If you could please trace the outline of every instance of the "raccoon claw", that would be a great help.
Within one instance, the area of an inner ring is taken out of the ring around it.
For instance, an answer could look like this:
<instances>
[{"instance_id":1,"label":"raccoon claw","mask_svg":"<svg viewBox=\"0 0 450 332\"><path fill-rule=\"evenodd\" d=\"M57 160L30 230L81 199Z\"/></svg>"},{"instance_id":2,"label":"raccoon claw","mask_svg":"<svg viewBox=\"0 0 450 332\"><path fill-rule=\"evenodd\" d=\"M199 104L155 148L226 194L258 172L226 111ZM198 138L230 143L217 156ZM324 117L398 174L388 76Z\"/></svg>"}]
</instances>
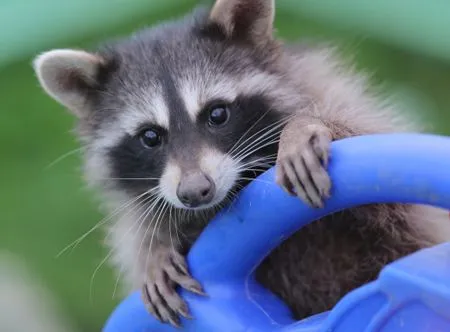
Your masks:
<instances>
[{"instance_id":1,"label":"raccoon claw","mask_svg":"<svg viewBox=\"0 0 450 332\"><path fill-rule=\"evenodd\" d=\"M155 318L164 323L168 323L176 327L180 327L180 316L190 319L192 318L186 302L180 296L176 291L176 287L180 286L194 293L201 295L206 295L198 282L190 276L184 257L170 248L158 248L153 253L149 269L149 278L142 288L142 297L147 309Z\"/></svg>"},{"instance_id":2,"label":"raccoon claw","mask_svg":"<svg viewBox=\"0 0 450 332\"><path fill-rule=\"evenodd\" d=\"M297 145L284 150L278 157L277 166L277 183L286 191L291 195L295 195L311 206L317 208L323 207L323 200L330 197L331 181L326 170L329 158L329 147L332 139L326 133L320 132L312 132L308 139L300 139Z\"/></svg>"}]
</instances>

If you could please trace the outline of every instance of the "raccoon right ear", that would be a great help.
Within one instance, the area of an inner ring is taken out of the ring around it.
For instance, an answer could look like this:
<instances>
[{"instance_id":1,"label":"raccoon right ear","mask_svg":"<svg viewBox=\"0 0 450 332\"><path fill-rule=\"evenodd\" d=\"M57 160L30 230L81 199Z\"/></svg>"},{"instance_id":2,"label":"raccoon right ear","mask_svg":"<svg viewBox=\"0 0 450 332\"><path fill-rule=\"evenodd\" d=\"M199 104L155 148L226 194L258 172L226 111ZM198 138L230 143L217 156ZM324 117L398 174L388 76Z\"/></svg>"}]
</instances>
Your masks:
<instances>
[{"instance_id":1,"label":"raccoon right ear","mask_svg":"<svg viewBox=\"0 0 450 332\"><path fill-rule=\"evenodd\" d=\"M229 37L246 38L257 44L272 38L273 32L273 24L275 12L275 0L216 0L209 17L211 22L218 24L224 30L225 34Z\"/></svg>"},{"instance_id":2,"label":"raccoon right ear","mask_svg":"<svg viewBox=\"0 0 450 332\"><path fill-rule=\"evenodd\" d=\"M33 62L33 67L40 84L47 94L74 113L77 117L82 117L86 111L89 91L96 87L98 74L101 67L105 64L105 60L98 55L79 50L63 49L58 49L43 53L35 58Z\"/></svg>"}]
</instances>

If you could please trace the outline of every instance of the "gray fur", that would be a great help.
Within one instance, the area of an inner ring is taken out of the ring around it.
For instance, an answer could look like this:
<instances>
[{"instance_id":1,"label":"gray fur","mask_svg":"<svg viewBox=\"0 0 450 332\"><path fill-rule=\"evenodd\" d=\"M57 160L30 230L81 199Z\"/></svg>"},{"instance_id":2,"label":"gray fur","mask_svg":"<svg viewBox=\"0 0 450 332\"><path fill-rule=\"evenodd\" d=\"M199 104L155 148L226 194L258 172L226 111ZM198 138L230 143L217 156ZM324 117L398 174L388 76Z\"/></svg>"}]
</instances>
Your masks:
<instances>
[{"instance_id":1,"label":"gray fur","mask_svg":"<svg viewBox=\"0 0 450 332\"><path fill-rule=\"evenodd\" d=\"M57 54L48 51L35 62L37 76L48 93L79 116L78 134L86 149L85 164L88 182L102 189L108 209L121 209L110 231L109 245L115 248L113 262L120 268L133 288L141 288L149 310L163 321L178 325L180 315L189 316L184 303L172 290L175 283L200 294L202 288L184 269L184 255L205 225L238 187L242 163L265 168L275 164L269 155L278 148L278 182L289 192L297 195L311 205L320 206L332 187L326 171L329 143L333 140L356 135L415 130L395 109L370 93L365 78L355 73L338 58L334 49L326 46L285 46L268 32L272 31L273 2L262 0L233 0L228 3L218 0L211 14L202 9L183 19L141 31L129 38L117 41L93 53L98 66L95 80L84 72L85 66L55 66ZM347 292L373 279L385 264L418 249L449 238L446 215L437 209L405 205L374 205L341 212L306 227L285 242L263 262L256 272L257 279L289 304L296 319L328 309ZM132 175L138 169L154 173L154 179L135 181L112 179L136 156L129 144L147 123L158 126L168 133L167 149L157 157L144 160L153 166L149 171L142 165L130 166ZM186 172L203 171L214 182L217 194L213 205L193 210L183 207L175 197L176 188ZM201 124L202 111L215 98L247 107L238 111L246 115L227 136L206 134ZM244 141L243 151L262 136L264 128L247 141L250 124L237 133L240 123L264 123L269 128L284 119L287 124L275 132L268 151L258 148L244 160L238 161L233 145ZM148 190L160 186L151 204L140 199L131 204L123 205ZM247 108L264 113L254 121ZM66 64L79 63L79 54L73 54ZM266 162L261 166L256 161L264 156Z\"/></svg>"}]
</instances>

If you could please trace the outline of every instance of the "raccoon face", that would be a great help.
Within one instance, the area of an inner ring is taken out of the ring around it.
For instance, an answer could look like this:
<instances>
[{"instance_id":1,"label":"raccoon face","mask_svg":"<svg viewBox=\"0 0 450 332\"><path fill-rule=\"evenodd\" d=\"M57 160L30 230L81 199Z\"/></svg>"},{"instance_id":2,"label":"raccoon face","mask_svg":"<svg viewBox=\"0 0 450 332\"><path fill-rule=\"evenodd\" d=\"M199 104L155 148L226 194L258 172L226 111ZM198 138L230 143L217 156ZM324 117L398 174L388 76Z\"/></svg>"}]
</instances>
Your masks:
<instances>
[{"instance_id":1,"label":"raccoon face","mask_svg":"<svg viewBox=\"0 0 450 332\"><path fill-rule=\"evenodd\" d=\"M94 53L75 50L54 50L40 55L34 63L38 78L47 93L78 116L80 136L86 147L86 170L91 181L101 184L109 189L124 192L130 197L154 194L178 208L189 209L203 209L217 206L233 191L260 171L272 165L276 156L278 135L281 128L281 112L277 98L287 93L279 91L283 85L283 75L277 71L277 61L281 53L279 45L272 37L274 2L267 0L218 0L211 10L198 10L186 18L139 32L129 38L112 43Z\"/></svg>"}]
</instances>

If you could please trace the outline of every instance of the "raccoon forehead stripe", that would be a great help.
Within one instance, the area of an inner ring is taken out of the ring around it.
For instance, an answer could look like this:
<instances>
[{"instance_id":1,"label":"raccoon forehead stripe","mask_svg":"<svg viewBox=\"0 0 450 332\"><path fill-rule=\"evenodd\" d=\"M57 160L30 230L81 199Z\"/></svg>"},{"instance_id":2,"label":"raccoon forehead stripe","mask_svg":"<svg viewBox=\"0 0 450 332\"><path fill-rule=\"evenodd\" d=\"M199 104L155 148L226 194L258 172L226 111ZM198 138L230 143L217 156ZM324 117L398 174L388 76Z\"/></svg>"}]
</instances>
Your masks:
<instances>
[{"instance_id":1,"label":"raccoon forehead stripe","mask_svg":"<svg viewBox=\"0 0 450 332\"><path fill-rule=\"evenodd\" d=\"M199 113L206 104L214 100L222 100L232 102L241 94L248 95L258 93L265 93L276 90L278 85L278 80L276 76L261 72L255 72L239 77L232 77L228 75L209 75L209 77L215 77L207 80L199 74L198 78L190 77L189 79L185 79L178 83L181 97L185 105L187 111L192 121L195 121Z\"/></svg>"},{"instance_id":2,"label":"raccoon forehead stripe","mask_svg":"<svg viewBox=\"0 0 450 332\"><path fill-rule=\"evenodd\" d=\"M145 124L155 124L161 127L168 129L170 124L168 108L162 95L156 94L144 99L135 105L130 105L126 111L121 115L119 120L123 129L129 134L133 135L137 133L135 132Z\"/></svg>"},{"instance_id":3,"label":"raccoon forehead stripe","mask_svg":"<svg viewBox=\"0 0 450 332\"><path fill-rule=\"evenodd\" d=\"M192 121L195 121L199 113L206 104L212 100L217 99L231 101L237 97L237 90L230 80L225 79L213 82L202 82L201 77L197 80L193 79L187 79L179 83L180 87L180 95L185 105L185 107Z\"/></svg>"}]
</instances>

